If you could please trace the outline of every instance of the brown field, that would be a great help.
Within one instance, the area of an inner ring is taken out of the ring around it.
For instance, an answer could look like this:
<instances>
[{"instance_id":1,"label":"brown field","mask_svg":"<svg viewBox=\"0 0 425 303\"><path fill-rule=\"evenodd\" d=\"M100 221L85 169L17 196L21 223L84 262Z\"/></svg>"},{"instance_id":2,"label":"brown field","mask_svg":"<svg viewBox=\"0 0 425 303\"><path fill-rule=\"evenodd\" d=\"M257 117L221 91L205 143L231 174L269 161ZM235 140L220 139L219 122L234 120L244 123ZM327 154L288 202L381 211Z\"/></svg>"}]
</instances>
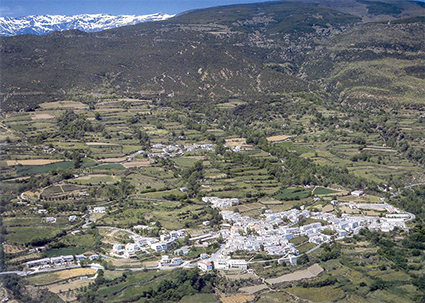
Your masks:
<instances>
[{"instance_id":1,"label":"brown field","mask_svg":"<svg viewBox=\"0 0 425 303\"><path fill-rule=\"evenodd\" d=\"M285 135L278 135L280 136L275 136L267 137L267 140L270 142L276 142L285 140L293 136Z\"/></svg>"},{"instance_id":2,"label":"brown field","mask_svg":"<svg viewBox=\"0 0 425 303\"><path fill-rule=\"evenodd\" d=\"M231 208L231 210L235 210L233 209L238 208L242 214L243 213L244 213L257 210L263 207L263 205L259 203L252 203L248 204L241 204Z\"/></svg>"},{"instance_id":3,"label":"brown field","mask_svg":"<svg viewBox=\"0 0 425 303\"><path fill-rule=\"evenodd\" d=\"M33 116L31 116L32 121L33 120L37 120L52 119L55 117L51 115L46 113L37 113Z\"/></svg>"},{"instance_id":4,"label":"brown field","mask_svg":"<svg viewBox=\"0 0 425 303\"><path fill-rule=\"evenodd\" d=\"M76 297L75 295L70 295L66 296L66 292L69 290L74 290L79 288L88 286L92 280L83 280L77 279L79 280L74 280L69 282L63 283L54 284L47 287L49 291L59 295L65 302L69 301L73 301L77 298Z\"/></svg>"},{"instance_id":5,"label":"brown field","mask_svg":"<svg viewBox=\"0 0 425 303\"><path fill-rule=\"evenodd\" d=\"M365 211L365 214L368 216L379 216L381 213L382 212L372 211Z\"/></svg>"},{"instance_id":6,"label":"brown field","mask_svg":"<svg viewBox=\"0 0 425 303\"><path fill-rule=\"evenodd\" d=\"M99 142L86 142L86 145L91 146L101 145L108 146L119 146L119 144L117 143L100 142Z\"/></svg>"},{"instance_id":7,"label":"brown field","mask_svg":"<svg viewBox=\"0 0 425 303\"><path fill-rule=\"evenodd\" d=\"M141 167L147 167L151 165L151 162L148 160L144 160L146 161L137 161L127 162L123 164L126 168Z\"/></svg>"},{"instance_id":8,"label":"brown field","mask_svg":"<svg viewBox=\"0 0 425 303\"><path fill-rule=\"evenodd\" d=\"M8 244L4 244L3 247L3 249L4 253L9 254L18 253L26 250L25 247L23 247L15 245Z\"/></svg>"},{"instance_id":9,"label":"brown field","mask_svg":"<svg viewBox=\"0 0 425 303\"><path fill-rule=\"evenodd\" d=\"M40 192L27 191L23 193L24 200L25 199L30 200L30 199L35 197L35 195L38 199L40 195Z\"/></svg>"},{"instance_id":10,"label":"brown field","mask_svg":"<svg viewBox=\"0 0 425 303\"><path fill-rule=\"evenodd\" d=\"M2 300L1 302L8 297L7 294L6 288L5 290L2 286L0 289L0 300ZM5 300L4 302L6 302Z\"/></svg>"},{"instance_id":11,"label":"brown field","mask_svg":"<svg viewBox=\"0 0 425 303\"><path fill-rule=\"evenodd\" d=\"M341 208L340 206L340 210L344 213L349 214L358 214L361 212L357 209L351 209L350 207L346 206L342 206Z\"/></svg>"},{"instance_id":12,"label":"brown field","mask_svg":"<svg viewBox=\"0 0 425 303\"><path fill-rule=\"evenodd\" d=\"M252 286L240 288L239 291L241 291L249 294L252 295L256 293L265 289L269 289L269 287L264 284L260 284L258 285Z\"/></svg>"},{"instance_id":13,"label":"brown field","mask_svg":"<svg viewBox=\"0 0 425 303\"><path fill-rule=\"evenodd\" d=\"M28 160L6 160L6 162L8 166L21 165L33 166L40 165L45 165L58 162L62 162L64 160L60 159L32 159Z\"/></svg>"},{"instance_id":14,"label":"brown field","mask_svg":"<svg viewBox=\"0 0 425 303\"><path fill-rule=\"evenodd\" d=\"M37 253L32 253L30 254L21 256L13 258L7 261L12 264L15 263L21 262L34 259L40 258L40 255Z\"/></svg>"},{"instance_id":15,"label":"brown field","mask_svg":"<svg viewBox=\"0 0 425 303\"><path fill-rule=\"evenodd\" d=\"M97 161L104 163L117 163L127 161L127 157L119 157L115 158L110 158L100 159Z\"/></svg>"},{"instance_id":16,"label":"brown field","mask_svg":"<svg viewBox=\"0 0 425 303\"><path fill-rule=\"evenodd\" d=\"M304 279L312 278L318 276L323 270L323 269L320 265L316 264L315 264L304 270L300 270L289 274L283 275L277 278L274 278L266 280L268 284L277 284L285 282L289 282L296 281Z\"/></svg>"},{"instance_id":17,"label":"brown field","mask_svg":"<svg viewBox=\"0 0 425 303\"><path fill-rule=\"evenodd\" d=\"M332 205L329 204L325 206L322 208L323 213L324 212L330 212L334 210L334 207Z\"/></svg>"},{"instance_id":18,"label":"brown field","mask_svg":"<svg viewBox=\"0 0 425 303\"><path fill-rule=\"evenodd\" d=\"M273 198L272 198L267 197L262 199L259 201L263 204L268 205L280 205L285 203L279 200L277 200Z\"/></svg>"},{"instance_id":19,"label":"brown field","mask_svg":"<svg viewBox=\"0 0 425 303\"><path fill-rule=\"evenodd\" d=\"M220 297L220 301L223 303L242 303L251 301L256 297L252 295L237 294L229 295L229 296L225 294L221 294Z\"/></svg>"},{"instance_id":20,"label":"brown field","mask_svg":"<svg viewBox=\"0 0 425 303\"><path fill-rule=\"evenodd\" d=\"M247 279L251 278L256 279L258 278L255 274L251 273L246 273L242 274L238 272L239 273L230 273L230 272L225 274L225 277L230 280L234 280Z\"/></svg>"},{"instance_id":21,"label":"brown field","mask_svg":"<svg viewBox=\"0 0 425 303\"><path fill-rule=\"evenodd\" d=\"M72 101L58 101L56 102L48 102L42 103L41 102L40 107L44 109L63 108L67 108L82 109L88 108L88 106L80 102Z\"/></svg>"},{"instance_id":22,"label":"brown field","mask_svg":"<svg viewBox=\"0 0 425 303\"><path fill-rule=\"evenodd\" d=\"M142 267L142 266L139 260L135 259L114 259L110 258L109 261L112 261L112 265L115 267L137 267L137 268ZM158 262L156 261L154 261L153 266L156 266ZM148 266L147 263L146 266ZM148 265L151 266L151 264Z\"/></svg>"}]
</instances>

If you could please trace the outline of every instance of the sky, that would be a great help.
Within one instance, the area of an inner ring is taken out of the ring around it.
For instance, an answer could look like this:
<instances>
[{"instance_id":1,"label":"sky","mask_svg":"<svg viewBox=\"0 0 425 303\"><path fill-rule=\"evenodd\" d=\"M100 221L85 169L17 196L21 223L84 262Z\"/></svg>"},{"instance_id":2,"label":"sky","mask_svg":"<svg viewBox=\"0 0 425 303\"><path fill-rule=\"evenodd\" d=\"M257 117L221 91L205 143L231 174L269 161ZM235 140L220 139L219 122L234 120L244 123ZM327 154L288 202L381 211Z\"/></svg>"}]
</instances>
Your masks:
<instances>
[{"instance_id":1,"label":"sky","mask_svg":"<svg viewBox=\"0 0 425 303\"><path fill-rule=\"evenodd\" d=\"M175 14L192 9L204 8L213 6L234 4L243 3L264 2L268 0L0 0L0 17L17 17L29 15L35 15L56 14L65 15L86 14L107 13L113 15L142 15L160 12L171 14Z\"/></svg>"}]
</instances>

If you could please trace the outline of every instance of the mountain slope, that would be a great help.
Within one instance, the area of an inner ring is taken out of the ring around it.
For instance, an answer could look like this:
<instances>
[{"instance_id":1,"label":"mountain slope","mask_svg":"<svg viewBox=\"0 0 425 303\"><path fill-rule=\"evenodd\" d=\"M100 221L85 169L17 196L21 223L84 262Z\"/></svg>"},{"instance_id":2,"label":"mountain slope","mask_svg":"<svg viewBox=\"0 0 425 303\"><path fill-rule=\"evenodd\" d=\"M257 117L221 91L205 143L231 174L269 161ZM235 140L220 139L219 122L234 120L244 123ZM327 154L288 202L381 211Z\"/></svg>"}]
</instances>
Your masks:
<instances>
[{"instance_id":1,"label":"mountain slope","mask_svg":"<svg viewBox=\"0 0 425 303\"><path fill-rule=\"evenodd\" d=\"M367 12L367 4L355 2L365 9L361 16L354 9L352 14L348 13L352 0L345 0L332 7L331 2L309 3L274 2L221 7L192 11L162 22L146 23L89 34L78 31L57 32L44 36L20 36L1 39L2 76L1 87L3 109L30 108L39 102L55 98L54 93L77 93L135 95L145 94L201 97L255 96L259 94L279 95L290 92L325 90L345 104L367 103L396 97L405 100L423 101L423 69L414 67L423 65L425 45L422 39L418 39L425 31L425 25L421 18L406 18L417 16L409 13L411 4L417 6L416 15L425 12L424 8L411 2L397 2L398 12L377 16ZM361 20L375 18L377 22L367 23ZM390 18L392 22L378 22Z\"/></svg>"},{"instance_id":2,"label":"mountain slope","mask_svg":"<svg viewBox=\"0 0 425 303\"><path fill-rule=\"evenodd\" d=\"M61 15L52 15L28 16L16 18L10 17L0 17L0 36L13 36L23 34L29 34L42 35L50 33L54 31L61 31L75 29L87 32L95 32L113 28L136 24L151 21L162 21L174 16L162 13L157 13L155 14L135 16L137 15L124 15L114 16L107 14L85 14L69 16Z\"/></svg>"}]
</instances>

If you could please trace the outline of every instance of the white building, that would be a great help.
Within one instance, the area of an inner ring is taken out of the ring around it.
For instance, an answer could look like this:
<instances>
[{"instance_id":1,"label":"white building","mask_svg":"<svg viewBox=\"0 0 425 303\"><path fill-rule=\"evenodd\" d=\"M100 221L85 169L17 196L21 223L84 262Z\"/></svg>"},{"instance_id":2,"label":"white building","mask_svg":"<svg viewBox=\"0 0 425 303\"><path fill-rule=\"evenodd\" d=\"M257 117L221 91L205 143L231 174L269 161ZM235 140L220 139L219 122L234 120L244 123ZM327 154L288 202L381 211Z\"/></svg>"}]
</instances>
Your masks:
<instances>
[{"instance_id":1,"label":"white building","mask_svg":"<svg viewBox=\"0 0 425 303\"><path fill-rule=\"evenodd\" d=\"M356 191L352 191L351 194L351 195L355 197L359 197L363 195L364 193L364 191L360 190L354 190Z\"/></svg>"},{"instance_id":2,"label":"white building","mask_svg":"<svg viewBox=\"0 0 425 303\"><path fill-rule=\"evenodd\" d=\"M213 270L213 266L211 262L203 261L202 262L198 262L198 268L203 271L205 272Z\"/></svg>"},{"instance_id":3,"label":"white building","mask_svg":"<svg viewBox=\"0 0 425 303\"><path fill-rule=\"evenodd\" d=\"M101 206L103 207L94 207L92 212L95 214L101 214L106 213L106 211L105 207Z\"/></svg>"},{"instance_id":4,"label":"white building","mask_svg":"<svg viewBox=\"0 0 425 303\"><path fill-rule=\"evenodd\" d=\"M170 266L177 266L182 264L183 262L182 258L180 257L174 257L176 258L172 258L170 262Z\"/></svg>"},{"instance_id":5,"label":"white building","mask_svg":"<svg viewBox=\"0 0 425 303\"><path fill-rule=\"evenodd\" d=\"M54 217L46 217L45 220L46 223L56 223L56 218Z\"/></svg>"},{"instance_id":6,"label":"white building","mask_svg":"<svg viewBox=\"0 0 425 303\"><path fill-rule=\"evenodd\" d=\"M85 255L81 254L82 255L75 255L75 260L77 261L81 261L87 259Z\"/></svg>"},{"instance_id":7,"label":"white building","mask_svg":"<svg viewBox=\"0 0 425 303\"><path fill-rule=\"evenodd\" d=\"M241 259L231 259L227 261L227 266L229 270L247 270L247 263L245 260Z\"/></svg>"}]
</instances>

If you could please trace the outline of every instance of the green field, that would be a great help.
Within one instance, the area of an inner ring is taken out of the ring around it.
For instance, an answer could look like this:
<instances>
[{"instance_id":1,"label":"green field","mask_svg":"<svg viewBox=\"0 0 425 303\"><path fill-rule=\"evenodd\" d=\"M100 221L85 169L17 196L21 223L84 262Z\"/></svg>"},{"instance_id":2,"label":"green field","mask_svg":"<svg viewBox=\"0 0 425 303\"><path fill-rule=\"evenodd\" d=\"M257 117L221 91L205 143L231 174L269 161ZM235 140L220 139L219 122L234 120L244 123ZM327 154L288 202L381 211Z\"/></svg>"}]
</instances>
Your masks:
<instances>
[{"instance_id":1,"label":"green field","mask_svg":"<svg viewBox=\"0 0 425 303\"><path fill-rule=\"evenodd\" d=\"M325 188L319 187L318 187L314 190L313 194L318 195L326 195L336 193L338 193L338 191L333 190Z\"/></svg>"},{"instance_id":2,"label":"green field","mask_svg":"<svg viewBox=\"0 0 425 303\"><path fill-rule=\"evenodd\" d=\"M283 200L298 200L309 197L311 194L311 192L300 188L286 188L284 189L279 191L275 196L276 199Z\"/></svg>"},{"instance_id":3,"label":"green field","mask_svg":"<svg viewBox=\"0 0 425 303\"><path fill-rule=\"evenodd\" d=\"M17 166L16 170L17 170L18 175L30 175L39 174L52 171L53 170L60 169L58 170L68 169L74 166L72 161L66 161L64 162L59 162L41 166Z\"/></svg>"},{"instance_id":4,"label":"green field","mask_svg":"<svg viewBox=\"0 0 425 303\"><path fill-rule=\"evenodd\" d=\"M49 226L39 226L27 227L29 226L21 227L9 227L8 230L7 240L13 243L17 243L26 244L36 239L48 238L52 238L61 233L63 227L52 224Z\"/></svg>"}]
</instances>

